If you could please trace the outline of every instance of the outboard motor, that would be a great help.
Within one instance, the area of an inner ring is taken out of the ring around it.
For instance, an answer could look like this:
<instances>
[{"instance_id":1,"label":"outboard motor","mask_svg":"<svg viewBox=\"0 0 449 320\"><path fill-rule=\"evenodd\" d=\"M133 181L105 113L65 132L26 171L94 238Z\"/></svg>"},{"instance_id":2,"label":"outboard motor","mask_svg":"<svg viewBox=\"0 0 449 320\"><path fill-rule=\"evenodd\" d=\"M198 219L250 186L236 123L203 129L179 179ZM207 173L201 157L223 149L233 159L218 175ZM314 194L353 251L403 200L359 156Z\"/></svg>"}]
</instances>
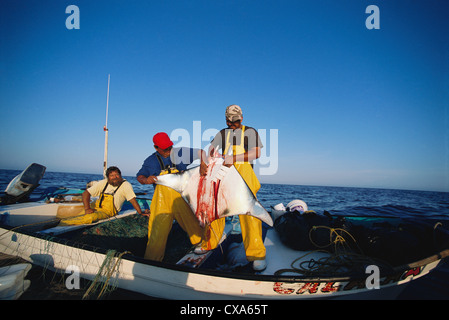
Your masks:
<instances>
[{"instance_id":1,"label":"outboard motor","mask_svg":"<svg viewBox=\"0 0 449 320\"><path fill-rule=\"evenodd\" d=\"M33 190L39 186L39 182L45 173L46 167L36 163L32 163L20 174L15 177L9 184L5 190L5 194L0 196L0 205L4 205L11 204L19 202L26 202Z\"/></svg>"}]
</instances>

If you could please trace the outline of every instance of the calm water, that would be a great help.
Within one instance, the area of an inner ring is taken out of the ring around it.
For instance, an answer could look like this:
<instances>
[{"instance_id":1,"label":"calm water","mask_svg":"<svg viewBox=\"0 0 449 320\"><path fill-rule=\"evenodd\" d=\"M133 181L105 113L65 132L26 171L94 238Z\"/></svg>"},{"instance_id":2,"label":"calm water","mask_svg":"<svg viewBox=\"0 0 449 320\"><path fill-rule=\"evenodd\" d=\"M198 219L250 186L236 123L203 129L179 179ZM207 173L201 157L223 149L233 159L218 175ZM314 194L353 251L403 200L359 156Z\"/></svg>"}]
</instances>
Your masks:
<instances>
[{"instance_id":1,"label":"calm water","mask_svg":"<svg viewBox=\"0 0 449 320\"><path fill-rule=\"evenodd\" d=\"M306 186L290 185L263 184L258 194L259 200L264 207L268 208L282 202L285 206L290 200L301 199L308 203L309 209L320 213L326 210L333 214L379 216L395 216L442 220L449 221L449 193L399 190L337 187ZM447 261L427 277L413 281L399 298L405 299L449 299L449 264ZM35 192L41 192L49 187L84 188L88 181L103 179L101 175L69 173L46 172ZM10 181L22 171L6 170L0 170L0 191L4 190ZM147 197L152 198L153 187L140 185L134 177L125 177L133 186L136 193L147 193Z\"/></svg>"}]
</instances>

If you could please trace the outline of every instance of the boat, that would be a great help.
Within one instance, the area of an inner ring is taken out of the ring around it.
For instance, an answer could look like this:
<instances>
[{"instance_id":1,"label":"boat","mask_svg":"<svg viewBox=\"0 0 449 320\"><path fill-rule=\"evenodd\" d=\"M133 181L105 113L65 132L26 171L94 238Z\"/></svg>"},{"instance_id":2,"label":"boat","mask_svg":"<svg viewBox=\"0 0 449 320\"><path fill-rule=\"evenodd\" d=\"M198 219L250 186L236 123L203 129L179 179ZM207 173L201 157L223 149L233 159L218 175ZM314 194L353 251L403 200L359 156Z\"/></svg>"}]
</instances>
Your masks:
<instances>
[{"instance_id":1,"label":"boat","mask_svg":"<svg viewBox=\"0 0 449 320\"><path fill-rule=\"evenodd\" d=\"M0 194L0 205L4 205L11 204L19 202L26 202L30 200L30 196L33 191L39 186L39 182L43 176L46 170L46 167L42 165L36 163L32 163L23 171L13 179L10 182L6 188L5 191Z\"/></svg>"},{"instance_id":2,"label":"boat","mask_svg":"<svg viewBox=\"0 0 449 320\"><path fill-rule=\"evenodd\" d=\"M19 298L29 287L31 282L24 279L26 275L31 268L31 264L27 263L22 264L18 264L10 266L0 267L0 300L15 300Z\"/></svg>"},{"instance_id":3,"label":"boat","mask_svg":"<svg viewBox=\"0 0 449 320\"><path fill-rule=\"evenodd\" d=\"M391 299L397 296L410 282L427 275L449 256L448 227L445 223L424 221L421 225L398 217L379 217L333 216L328 213L318 214L309 211L304 202L292 201L296 209L290 211L274 206L271 211L274 227L263 224L263 235L268 265L264 271L255 272L246 260L236 217L227 218L224 232L218 248L198 256L185 240L185 234L175 222L167 245L166 256L162 262L143 259L143 251L146 244L146 218L138 215L130 205L125 204L116 216L89 225L69 226L58 226L61 217L74 215L81 207L78 197L83 191L63 188L49 191L37 198L31 199L30 194L36 187L45 170L42 166L33 166L34 178L29 184L25 175L18 176L13 184L23 188L16 196L6 193L0 200L0 252L20 257L33 264L74 277L80 277L93 281L86 293L87 297L97 286L101 287L100 296L112 286L143 294L154 298L191 300L196 299L269 299L276 300L321 299ZM407 223L422 226L417 242L406 242L412 238L403 237L401 247L391 240L393 235L402 235L401 231ZM107 168L109 77L106 114L104 172ZM382 237L375 233L371 238L365 236L361 229L376 230L383 227L386 231ZM403 250L405 246L418 243L421 238L425 240L421 250ZM151 199L137 198L142 209L150 208ZM387 260L397 252L413 252L409 255L398 255L400 259ZM358 245L363 243L370 254L364 253ZM293 223L285 222L288 216L293 218ZM323 239L329 239L328 243L323 243ZM371 241L378 238L384 241Z\"/></svg>"},{"instance_id":4,"label":"boat","mask_svg":"<svg viewBox=\"0 0 449 320\"><path fill-rule=\"evenodd\" d=\"M0 252L18 256L30 262L56 272L66 273L75 268L77 275L105 287L116 287L143 294L153 298L174 299L280 299L284 300L309 299L393 299L412 281L425 276L439 265L449 254L448 235L442 224L424 222L421 226L424 235L430 235L436 243L425 246L419 256L403 257L407 260L390 263L379 256L370 257L359 255L355 258L348 252L324 251L319 243L315 249L299 250L290 246L283 235L276 230L276 223L282 215L272 209L272 215L277 217L274 228L264 224L264 241L267 251L268 266L263 272L254 272L245 259L238 227L234 218L228 218L220 246L204 255L196 255L188 243L180 249L168 242L166 257L162 262L145 260L139 246L145 248L146 234L144 227L137 236L130 226L145 227L147 220L125 205L117 216L93 225L59 227L51 221L47 223L44 217L54 217L54 204L35 202L31 203L8 205L1 208L8 211L8 219L3 219L0 228ZM309 228L310 239L321 241L312 234L319 230L343 230L345 225L371 227L388 226L389 230L399 230L407 223L407 219L391 217L336 217L328 214L314 214L322 220ZM182 243L184 233L175 223L170 237L176 237L174 243ZM37 214L41 219L27 224L15 219L15 215L30 217ZM334 238L345 238L349 246L353 246L349 229ZM340 259L349 259L351 268L335 260L336 256ZM307 217L309 213L297 211L296 217ZM339 227L326 225L324 220L338 223ZM114 230L113 234L105 232L108 227ZM416 225L416 221L411 221L410 225Z\"/></svg>"}]
</instances>

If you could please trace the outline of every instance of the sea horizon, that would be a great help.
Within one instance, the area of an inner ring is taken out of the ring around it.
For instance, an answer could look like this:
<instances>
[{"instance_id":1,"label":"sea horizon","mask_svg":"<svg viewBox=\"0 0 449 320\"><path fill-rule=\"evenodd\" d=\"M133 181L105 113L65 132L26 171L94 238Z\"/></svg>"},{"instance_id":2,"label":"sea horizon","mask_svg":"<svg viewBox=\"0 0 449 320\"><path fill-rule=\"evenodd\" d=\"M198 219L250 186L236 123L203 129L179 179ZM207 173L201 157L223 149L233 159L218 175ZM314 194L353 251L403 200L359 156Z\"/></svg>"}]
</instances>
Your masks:
<instances>
[{"instance_id":1,"label":"sea horizon","mask_svg":"<svg viewBox=\"0 0 449 320\"><path fill-rule=\"evenodd\" d=\"M346 188L369 189L386 190L409 191L428 192L449 193L449 191L439 190L425 190L417 188L408 188L392 187L370 186L365 186L347 185L349 186L341 185L331 185L309 184L300 184L288 182L264 182L263 179L259 179L261 185L285 185L289 186L312 187L337 188ZM102 173L77 172L71 171L47 171L45 173L73 174L88 175L95 176L99 176L103 177ZM0 171L18 171L17 175L24 170L18 169L8 169L0 168ZM136 177L132 175L122 173L123 178L131 178L136 179ZM44 173L43 180L45 177Z\"/></svg>"}]
</instances>

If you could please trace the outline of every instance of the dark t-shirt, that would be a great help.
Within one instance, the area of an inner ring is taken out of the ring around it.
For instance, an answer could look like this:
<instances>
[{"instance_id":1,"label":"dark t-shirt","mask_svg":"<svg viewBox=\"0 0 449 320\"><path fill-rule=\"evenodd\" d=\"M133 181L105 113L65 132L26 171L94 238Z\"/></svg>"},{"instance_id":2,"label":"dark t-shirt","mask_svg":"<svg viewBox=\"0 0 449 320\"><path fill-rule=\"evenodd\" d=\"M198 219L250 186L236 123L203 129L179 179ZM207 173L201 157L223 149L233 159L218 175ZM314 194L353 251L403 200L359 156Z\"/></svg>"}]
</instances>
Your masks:
<instances>
[{"instance_id":1,"label":"dark t-shirt","mask_svg":"<svg viewBox=\"0 0 449 320\"><path fill-rule=\"evenodd\" d=\"M223 153L226 147L226 139L229 132L229 138L232 145L241 145L241 139L242 135L241 133L242 129L237 129L233 130L228 128L226 128L219 131L210 144L213 148L217 148ZM244 145L245 153L255 147L263 148L263 146L258 133L254 128L245 125L244 136Z\"/></svg>"}]
</instances>

